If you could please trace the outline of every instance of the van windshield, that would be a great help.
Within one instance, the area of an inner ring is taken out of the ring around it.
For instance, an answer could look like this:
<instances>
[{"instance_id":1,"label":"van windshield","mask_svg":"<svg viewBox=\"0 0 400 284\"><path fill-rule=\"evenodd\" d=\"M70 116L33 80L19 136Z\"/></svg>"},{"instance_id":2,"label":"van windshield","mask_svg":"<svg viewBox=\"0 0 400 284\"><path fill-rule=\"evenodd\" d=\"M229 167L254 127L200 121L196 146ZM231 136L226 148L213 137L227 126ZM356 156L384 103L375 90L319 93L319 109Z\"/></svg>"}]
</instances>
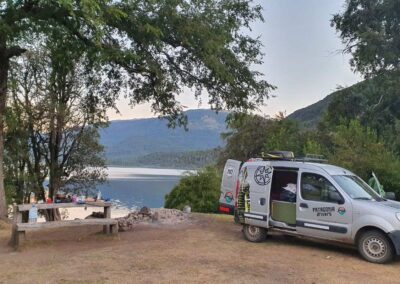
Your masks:
<instances>
[{"instance_id":1,"label":"van windshield","mask_svg":"<svg viewBox=\"0 0 400 284\"><path fill-rule=\"evenodd\" d=\"M373 200L380 201L384 199L379 196L370 186L357 176L349 175L337 175L332 177L339 185L350 197L354 199L365 200Z\"/></svg>"}]
</instances>

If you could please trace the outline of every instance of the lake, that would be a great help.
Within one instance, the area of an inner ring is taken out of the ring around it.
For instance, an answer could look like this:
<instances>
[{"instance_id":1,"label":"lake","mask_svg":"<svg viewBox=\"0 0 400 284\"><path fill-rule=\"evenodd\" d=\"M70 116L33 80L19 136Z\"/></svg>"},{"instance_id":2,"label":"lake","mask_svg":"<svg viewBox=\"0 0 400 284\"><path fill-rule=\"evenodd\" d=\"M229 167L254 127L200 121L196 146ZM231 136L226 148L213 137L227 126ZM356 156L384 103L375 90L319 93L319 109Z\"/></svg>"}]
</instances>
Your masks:
<instances>
[{"instance_id":1,"label":"lake","mask_svg":"<svg viewBox=\"0 0 400 284\"><path fill-rule=\"evenodd\" d=\"M136 168L109 167L108 170L108 183L98 186L98 189L101 191L103 198L110 198L117 209L137 209L144 206L155 208L163 207L165 195L169 193L174 186L178 184L182 176L188 171L184 170L166 169Z\"/></svg>"}]
</instances>

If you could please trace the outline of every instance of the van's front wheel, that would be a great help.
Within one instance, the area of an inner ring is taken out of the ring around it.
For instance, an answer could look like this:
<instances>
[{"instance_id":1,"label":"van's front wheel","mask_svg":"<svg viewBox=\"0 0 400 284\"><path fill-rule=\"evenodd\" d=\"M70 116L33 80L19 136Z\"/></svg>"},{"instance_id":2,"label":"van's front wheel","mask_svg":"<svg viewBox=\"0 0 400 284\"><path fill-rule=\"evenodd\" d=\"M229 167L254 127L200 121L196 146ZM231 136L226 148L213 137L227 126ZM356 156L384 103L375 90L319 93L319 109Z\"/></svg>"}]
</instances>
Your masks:
<instances>
[{"instance_id":1,"label":"van's front wheel","mask_svg":"<svg viewBox=\"0 0 400 284\"><path fill-rule=\"evenodd\" d=\"M393 247L388 237L383 233L379 231L375 230L371 230L363 233L360 237L358 243L358 249L363 258L370 262L377 263L381 264L386 263L392 260L394 256L394 252Z\"/></svg>"},{"instance_id":2,"label":"van's front wheel","mask_svg":"<svg viewBox=\"0 0 400 284\"><path fill-rule=\"evenodd\" d=\"M259 227L250 225L244 225L243 228L243 232L246 239L247 240L251 242L261 242L265 240L267 235L267 230L264 228Z\"/></svg>"}]
</instances>

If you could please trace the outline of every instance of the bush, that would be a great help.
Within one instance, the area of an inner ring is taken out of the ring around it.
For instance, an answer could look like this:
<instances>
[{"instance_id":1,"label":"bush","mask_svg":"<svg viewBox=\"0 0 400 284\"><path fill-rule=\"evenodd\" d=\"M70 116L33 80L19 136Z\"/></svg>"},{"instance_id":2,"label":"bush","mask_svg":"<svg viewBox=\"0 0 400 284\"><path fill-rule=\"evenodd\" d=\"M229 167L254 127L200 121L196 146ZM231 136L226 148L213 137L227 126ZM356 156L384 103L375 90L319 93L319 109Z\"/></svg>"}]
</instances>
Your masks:
<instances>
[{"instance_id":1,"label":"bush","mask_svg":"<svg viewBox=\"0 0 400 284\"><path fill-rule=\"evenodd\" d=\"M352 120L347 124L342 124L337 127L336 132L332 133L333 151L329 157L330 163L349 169L358 175L366 181L370 178L371 171L375 172L383 186L385 191L391 191L395 192L397 197L400 197L400 161L396 155L388 149L373 130L367 127L363 127L358 120Z\"/></svg>"},{"instance_id":2,"label":"bush","mask_svg":"<svg viewBox=\"0 0 400 284\"><path fill-rule=\"evenodd\" d=\"M173 188L171 192L165 196L165 208L174 208L182 210L184 206L189 205L194 212L217 212L219 203L221 177L216 168L212 167L207 167L194 174L190 174L182 178L179 184Z\"/></svg>"}]
</instances>

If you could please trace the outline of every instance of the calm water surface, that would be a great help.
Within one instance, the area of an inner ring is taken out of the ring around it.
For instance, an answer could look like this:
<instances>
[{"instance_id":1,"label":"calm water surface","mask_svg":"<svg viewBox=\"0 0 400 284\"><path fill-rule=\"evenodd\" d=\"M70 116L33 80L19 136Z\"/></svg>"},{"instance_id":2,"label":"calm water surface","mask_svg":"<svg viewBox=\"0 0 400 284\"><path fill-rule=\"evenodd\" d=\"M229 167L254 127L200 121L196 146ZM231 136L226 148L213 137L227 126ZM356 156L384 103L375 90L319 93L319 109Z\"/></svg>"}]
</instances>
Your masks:
<instances>
[{"instance_id":1,"label":"calm water surface","mask_svg":"<svg viewBox=\"0 0 400 284\"><path fill-rule=\"evenodd\" d=\"M137 168L127 168L109 167L108 170L109 174L108 179L108 183L98 186L104 198L110 198L117 208L126 209L136 209L145 206L152 208L164 207L164 198L180 180L183 175L187 174L187 170L163 169Z\"/></svg>"}]
</instances>

